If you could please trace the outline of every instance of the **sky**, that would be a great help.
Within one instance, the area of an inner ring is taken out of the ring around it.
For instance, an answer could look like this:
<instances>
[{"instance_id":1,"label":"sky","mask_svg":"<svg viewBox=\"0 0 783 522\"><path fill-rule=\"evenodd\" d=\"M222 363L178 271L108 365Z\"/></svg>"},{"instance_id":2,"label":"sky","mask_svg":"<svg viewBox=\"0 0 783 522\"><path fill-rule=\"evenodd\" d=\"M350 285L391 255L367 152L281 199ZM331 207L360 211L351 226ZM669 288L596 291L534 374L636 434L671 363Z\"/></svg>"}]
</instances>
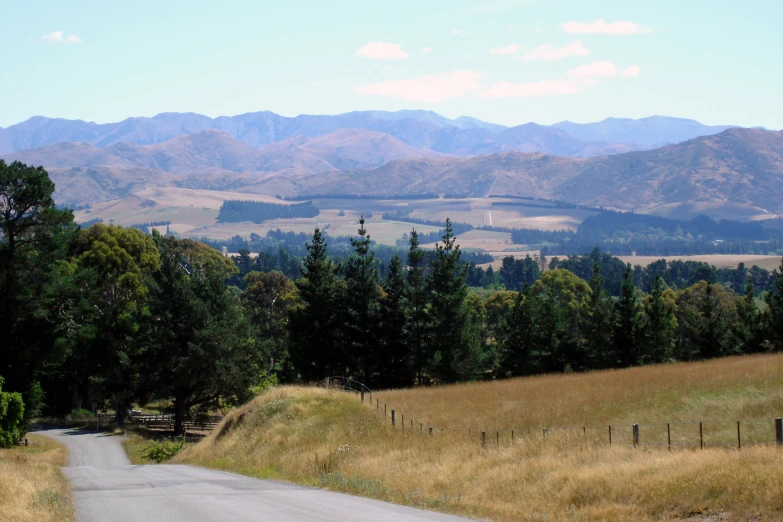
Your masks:
<instances>
[{"instance_id":1,"label":"sky","mask_svg":"<svg viewBox=\"0 0 783 522\"><path fill-rule=\"evenodd\" d=\"M302 114L334 114L357 110L429 109L451 118L464 115L510 126L532 121L546 125L564 120L587 122L612 117L638 118L657 114L690 118L706 123L783 128L783 0L409 0L161 1L0 0L0 128L40 115L105 123L166 112L196 112L213 117L268 110L287 116Z\"/></svg>"}]
</instances>

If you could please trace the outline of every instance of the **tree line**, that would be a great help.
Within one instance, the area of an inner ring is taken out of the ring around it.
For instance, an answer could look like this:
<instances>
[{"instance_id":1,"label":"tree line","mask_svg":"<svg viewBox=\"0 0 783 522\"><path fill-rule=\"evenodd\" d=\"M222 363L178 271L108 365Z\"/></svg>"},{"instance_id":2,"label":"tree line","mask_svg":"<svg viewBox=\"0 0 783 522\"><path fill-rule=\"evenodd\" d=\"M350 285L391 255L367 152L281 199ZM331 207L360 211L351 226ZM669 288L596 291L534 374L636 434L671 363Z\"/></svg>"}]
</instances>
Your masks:
<instances>
[{"instance_id":1,"label":"tree line","mask_svg":"<svg viewBox=\"0 0 783 522\"><path fill-rule=\"evenodd\" d=\"M261 223L265 221L281 218L305 218L314 217L319 214L319 210L313 205L312 201L298 204L284 204L253 201L225 200L219 210L217 221L222 223L237 222L246 222Z\"/></svg>"},{"instance_id":2,"label":"tree line","mask_svg":"<svg viewBox=\"0 0 783 522\"><path fill-rule=\"evenodd\" d=\"M178 434L188 413L244 402L266 381L311 382L333 374L351 376L373 387L423 385L554 372L623 367L641 364L780 350L783 337L783 275L774 272L769 290L757 295L750 278L741 293L708 278L683 285L667 284L668 265L652 274L649 289L637 287L634 268L624 264L619 292L609 291L604 277L617 268L602 257L564 260L570 270L559 266L560 261L528 258L506 263L498 272L510 289L499 286L478 290L467 285L472 265L465 262L449 219L436 250L422 250L416 230L411 231L407 250L389 249L390 257L381 264L362 217L357 235L350 239L350 256L330 257L326 236L317 228L306 246L294 279L268 265L240 254L232 259L200 242L101 223L85 229L74 224L71 212L54 207L54 186L44 169L0 161L0 324L6 340L0 347L0 374L4 379L2 401L21 395L26 420L40 414L67 412L81 401L84 406L113 409L122 424L127 406L157 399L172 400ZM589 265L588 281L578 275Z\"/></svg>"}]
</instances>

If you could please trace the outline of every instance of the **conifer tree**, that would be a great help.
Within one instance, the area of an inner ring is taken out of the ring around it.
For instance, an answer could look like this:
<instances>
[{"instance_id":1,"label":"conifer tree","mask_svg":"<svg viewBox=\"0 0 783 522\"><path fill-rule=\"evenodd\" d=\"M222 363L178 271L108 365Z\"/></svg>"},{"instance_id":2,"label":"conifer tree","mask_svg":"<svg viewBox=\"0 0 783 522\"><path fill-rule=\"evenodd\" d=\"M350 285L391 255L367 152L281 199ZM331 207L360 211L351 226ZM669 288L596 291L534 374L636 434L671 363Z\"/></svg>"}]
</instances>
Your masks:
<instances>
[{"instance_id":1,"label":"conifer tree","mask_svg":"<svg viewBox=\"0 0 783 522\"><path fill-rule=\"evenodd\" d=\"M775 276L774 287L767 295L766 300L768 307L768 311L765 318L766 333L766 337L771 349L775 351L779 351L783 350L783 261Z\"/></svg>"},{"instance_id":2,"label":"conifer tree","mask_svg":"<svg viewBox=\"0 0 783 522\"><path fill-rule=\"evenodd\" d=\"M614 359L612 338L613 326L613 315L612 302L604 290L604 279L600 272L600 267L597 263L593 265L593 275L589 283L591 291L589 301L583 316L582 327L588 364L592 368L607 368Z\"/></svg>"},{"instance_id":3,"label":"conifer tree","mask_svg":"<svg viewBox=\"0 0 783 522\"><path fill-rule=\"evenodd\" d=\"M666 284L660 276L656 274L652 292L646 300L644 306L646 321L643 328L642 351L640 355L640 362L645 363L663 362L671 358L673 353L676 324L672 307L667 304L664 294L666 290Z\"/></svg>"},{"instance_id":4,"label":"conifer tree","mask_svg":"<svg viewBox=\"0 0 783 522\"><path fill-rule=\"evenodd\" d=\"M751 279L748 277L743 298L737 304L737 321L733 326L732 331L739 350L743 353L751 353L760 351L760 335L761 319L759 311L755 301L755 290Z\"/></svg>"},{"instance_id":5,"label":"conifer tree","mask_svg":"<svg viewBox=\"0 0 783 522\"><path fill-rule=\"evenodd\" d=\"M327 245L320 229L316 227L312 240L306 246L308 252L302 267L303 277L295 282L302 302L302 306L293 310L291 320L291 357L303 380L314 380L332 375L335 370L340 367L345 355L340 350L340 334L337 311L339 299L335 265L327 258Z\"/></svg>"},{"instance_id":6,"label":"conifer tree","mask_svg":"<svg viewBox=\"0 0 783 522\"><path fill-rule=\"evenodd\" d=\"M528 295L528 287L518 293L511 312L505 321L505 334L500 347L500 374L506 377L528 375L536 372L538 361L534 354L535 342L535 326L532 307L533 301Z\"/></svg>"},{"instance_id":7,"label":"conifer tree","mask_svg":"<svg viewBox=\"0 0 783 522\"><path fill-rule=\"evenodd\" d=\"M611 365L632 366L639 363L639 346L642 315L636 294L636 288L633 282L633 272L629 262L626 267L623 280L621 296L616 308L616 315L614 333L614 350L617 355L617 360Z\"/></svg>"},{"instance_id":8,"label":"conifer tree","mask_svg":"<svg viewBox=\"0 0 783 522\"><path fill-rule=\"evenodd\" d=\"M401 260L396 254L389 263L387 278L385 283L381 309L382 353L378 354L378 362L380 375L379 382L382 386L387 387L410 385L412 381L409 370L409 354L407 342L408 334L406 311L405 294L406 289Z\"/></svg>"},{"instance_id":9,"label":"conifer tree","mask_svg":"<svg viewBox=\"0 0 783 522\"><path fill-rule=\"evenodd\" d=\"M405 295L406 320L408 325L407 336L407 342L410 353L410 363L414 376L418 383L422 384L424 370L429 360L429 316L428 311L429 293L427 288L423 264L424 258L424 252L419 246L418 232L413 229L409 238L409 250L407 258L407 273Z\"/></svg>"},{"instance_id":10,"label":"conifer tree","mask_svg":"<svg viewBox=\"0 0 783 522\"><path fill-rule=\"evenodd\" d=\"M719 307L714 295L714 290L712 282L707 282L705 292L701 300L699 308L700 319L698 323L698 331L696 337L696 342L700 355L705 358L712 358L727 355L731 350L729 327L724 313Z\"/></svg>"}]
</instances>

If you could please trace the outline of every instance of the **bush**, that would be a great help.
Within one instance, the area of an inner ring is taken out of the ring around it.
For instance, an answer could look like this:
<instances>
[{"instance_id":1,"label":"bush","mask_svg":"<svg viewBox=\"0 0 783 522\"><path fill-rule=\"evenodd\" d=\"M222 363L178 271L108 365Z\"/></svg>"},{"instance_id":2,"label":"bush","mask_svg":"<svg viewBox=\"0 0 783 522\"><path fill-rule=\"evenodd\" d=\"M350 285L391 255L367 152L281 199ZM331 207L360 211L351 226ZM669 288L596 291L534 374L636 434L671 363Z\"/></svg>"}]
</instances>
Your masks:
<instances>
[{"instance_id":1,"label":"bush","mask_svg":"<svg viewBox=\"0 0 783 522\"><path fill-rule=\"evenodd\" d=\"M2 392L2 386L4 379L0 376L0 447L6 448L10 447L20 439L22 435L22 428L24 421L24 402L21 394L17 392Z\"/></svg>"},{"instance_id":2,"label":"bush","mask_svg":"<svg viewBox=\"0 0 783 522\"><path fill-rule=\"evenodd\" d=\"M71 421L88 421L93 420L97 417L94 413L87 409L81 408L82 409L73 410L66 416L66 420Z\"/></svg>"},{"instance_id":3,"label":"bush","mask_svg":"<svg viewBox=\"0 0 783 522\"><path fill-rule=\"evenodd\" d=\"M142 458L160 463L173 457L183 449L185 444L184 437L182 440L173 443L168 439L157 441L152 441L142 449Z\"/></svg>"}]
</instances>

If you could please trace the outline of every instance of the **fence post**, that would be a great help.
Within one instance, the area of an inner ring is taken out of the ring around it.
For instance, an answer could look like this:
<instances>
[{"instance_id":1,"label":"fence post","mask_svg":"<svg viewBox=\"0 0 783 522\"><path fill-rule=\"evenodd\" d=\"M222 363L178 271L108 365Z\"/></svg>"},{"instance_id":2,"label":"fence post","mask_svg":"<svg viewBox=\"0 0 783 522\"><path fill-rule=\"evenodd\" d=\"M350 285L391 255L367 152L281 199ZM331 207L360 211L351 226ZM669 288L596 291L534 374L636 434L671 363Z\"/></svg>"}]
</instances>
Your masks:
<instances>
[{"instance_id":1,"label":"fence post","mask_svg":"<svg viewBox=\"0 0 783 522\"><path fill-rule=\"evenodd\" d=\"M783 447L783 418L775 418L776 443L777 445Z\"/></svg>"},{"instance_id":2,"label":"fence post","mask_svg":"<svg viewBox=\"0 0 783 522\"><path fill-rule=\"evenodd\" d=\"M376 413L380 412L379 411L379 400L380 399L376 398Z\"/></svg>"},{"instance_id":3,"label":"fence post","mask_svg":"<svg viewBox=\"0 0 783 522\"><path fill-rule=\"evenodd\" d=\"M513 445L515 441L514 434L514 430L511 430L511 442Z\"/></svg>"},{"instance_id":4,"label":"fence post","mask_svg":"<svg viewBox=\"0 0 783 522\"><path fill-rule=\"evenodd\" d=\"M433 428L431 427L429 427L429 435L432 436L433 436Z\"/></svg>"},{"instance_id":5,"label":"fence post","mask_svg":"<svg viewBox=\"0 0 783 522\"><path fill-rule=\"evenodd\" d=\"M396 422L395 411L393 408L391 411L391 422L393 427L396 427Z\"/></svg>"},{"instance_id":6,"label":"fence post","mask_svg":"<svg viewBox=\"0 0 783 522\"><path fill-rule=\"evenodd\" d=\"M703 432L703 422L700 421L699 423L700 439L700 449L703 449L704 445Z\"/></svg>"},{"instance_id":7,"label":"fence post","mask_svg":"<svg viewBox=\"0 0 783 522\"><path fill-rule=\"evenodd\" d=\"M639 445L639 425L637 424L633 424L632 430L633 436L633 446L636 447Z\"/></svg>"},{"instance_id":8,"label":"fence post","mask_svg":"<svg viewBox=\"0 0 783 522\"><path fill-rule=\"evenodd\" d=\"M609 444L611 447L612 443L612 429L611 425L608 426L609 440Z\"/></svg>"},{"instance_id":9,"label":"fence post","mask_svg":"<svg viewBox=\"0 0 783 522\"><path fill-rule=\"evenodd\" d=\"M738 445L738 449L741 449L741 431L740 422L738 419L737 424L737 435Z\"/></svg>"},{"instance_id":10,"label":"fence post","mask_svg":"<svg viewBox=\"0 0 783 522\"><path fill-rule=\"evenodd\" d=\"M587 427L583 426L583 434L585 441L586 439L586 428Z\"/></svg>"},{"instance_id":11,"label":"fence post","mask_svg":"<svg viewBox=\"0 0 783 522\"><path fill-rule=\"evenodd\" d=\"M671 440L670 423L667 423L667 436L668 446L668 450L671 451Z\"/></svg>"},{"instance_id":12,"label":"fence post","mask_svg":"<svg viewBox=\"0 0 783 522\"><path fill-rule=\"evenodd\" d=\"M404 414L401 414L401 424L402 430L403 432L405 428L404 415Z\"/></svg>"},{"instance_id":13,"label":"fence post","mask_svg":"<svg viewBox=\"0 0 783 522\"><path fill-rule=\"evenodd\" d=\"M387 406L388 405L384 404L384 417L387 417Z\"/></svg>"},{"instance_id":14,"label":"fence post","mask_svg":"<svg viewBox=\"0 0 783 522\"><path fill-rule=\"evenodd\" d=\"M423 423L420 423L420 432L423 432Z\"/></svg>"},{"instance_id":15,"label":"fence post","mask_svg":"<svg viewBox=\"0 0 783 522\"><path fill-rule=\"evenodd\" d=\"M496 434L496 445L499 446L499 431L497 431Z\"/></svg>"},{"instance_id":16,"label":"fence post","mask_svg":"<svg viewBox=\"0 0 783 522\"><path fill-rule=\"evenodd\" d=\"M486 432L482 431L481 434L481 442L482 446L485 446L486 442Z\"/></svg>"},{"instance_id":17,"label":"fence post","mask_svg":"<svg viewBox=\"0 0 783 522\"><path fill-rule=\"evenodd\" d=\"M548 428L543 428L543 437L546 438L548 433Z\"/></svg>"}]
</instances>

